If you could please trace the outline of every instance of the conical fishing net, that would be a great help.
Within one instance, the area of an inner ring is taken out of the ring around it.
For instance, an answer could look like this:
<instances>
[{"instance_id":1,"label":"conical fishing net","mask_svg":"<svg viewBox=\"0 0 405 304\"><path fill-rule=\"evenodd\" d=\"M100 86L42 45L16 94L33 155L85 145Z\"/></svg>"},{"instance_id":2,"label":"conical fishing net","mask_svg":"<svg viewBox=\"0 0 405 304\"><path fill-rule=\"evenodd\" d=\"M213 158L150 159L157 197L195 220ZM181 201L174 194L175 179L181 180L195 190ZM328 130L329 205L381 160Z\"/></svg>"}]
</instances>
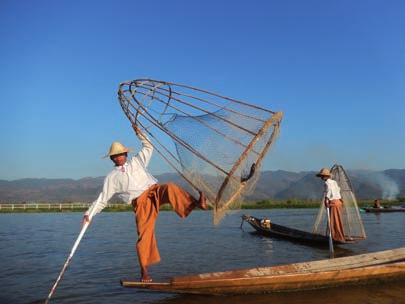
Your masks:
<instances>
[{"instance_id":1,"label":"conical fishing net","mask_svg":"<svg viewBox=\"0 0 405 304\"><path fill-rule=\"evenodd\" d=\"M366 234L364 228L359 211L356 198L350 181L345 171L341 165L334 165L331 169L331 178L338 183L343 202L343 211L342 215L344 235L347 240L361 240L366 238ZM321 204L313 229L313 232L318 234L327 235L327 212L324 203L324 199L323 197Z\"/></svg>"},{"instance_id":2,"label":"conical fishing net","mask_svg":"<svg viewBox=\"0 0 405 304\"><path fill-rule=\"evenodd\" d=\"M282 116L282 112L275 112L261 107L196 88L184 85L147 79L141 79L120 83L118 94L120 103L126 115L131 122L141 128L148 137L155 149L175 171L179 173L195 190L204 192L214 211L214 223L218 223L228 209L235 208L241 200L242 195L252 190L257 180L259 169L266 154L278 135Z\"/></svg>"}]
</instances>

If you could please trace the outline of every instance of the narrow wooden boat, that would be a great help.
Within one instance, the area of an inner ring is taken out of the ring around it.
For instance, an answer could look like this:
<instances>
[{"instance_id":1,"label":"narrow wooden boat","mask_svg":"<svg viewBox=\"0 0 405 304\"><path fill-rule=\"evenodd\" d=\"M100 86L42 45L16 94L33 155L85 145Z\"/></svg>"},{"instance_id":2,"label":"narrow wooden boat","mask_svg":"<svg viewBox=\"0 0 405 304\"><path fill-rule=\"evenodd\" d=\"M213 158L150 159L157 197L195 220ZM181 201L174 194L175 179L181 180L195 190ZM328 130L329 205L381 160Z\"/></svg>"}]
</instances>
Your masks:
<instances>
[{"instance_id":1,"label":"narrow wooden boat","mask_svg":"<svg viewBox=\"0 0 405 304\"><path fill-rule=\"evenodd\" d=\"M323 288L354 284L405 278L405 247L401 248L347 257L275 266L221 272L217 272L175 277L166 282L150 283L142 283L138 281L121 280L121 286L126 287L147 289L164 292L219 295L234 294L249 294L292 291Z\"/></svg>"},{"instance_id":2,"label":"narrow wooden boat","mask_svg":"<svg viewBox=\"0 0 405 304\"><path fill-rule=\"evenodd\" d=\"M401 207L403 206L399 207L388 207L380 208L368 207L360 208L367 212L374 213L378 213L395 212L405 212L405 207Z\"/></svg>"},{"instance_id":3,"label":"narrow wooden boat","mask_svg":"<svg viewBox=\"0 0 405 304\"><path fill-rule=\"evenodd\" d=\"M271 222L270 226L265 226L261 223L262 219L259 219L253 216L243 215L242 220L250 224L259 234L271 237L279 238L312 246L322 246L327 247L329 243L329 240L327 236L312 233L296 229L291 228L277 224ZM340 241L332 241L336 244L341 244L354 243L356 240L351 239L344 242Z\"/></svg>"}]
</instances>

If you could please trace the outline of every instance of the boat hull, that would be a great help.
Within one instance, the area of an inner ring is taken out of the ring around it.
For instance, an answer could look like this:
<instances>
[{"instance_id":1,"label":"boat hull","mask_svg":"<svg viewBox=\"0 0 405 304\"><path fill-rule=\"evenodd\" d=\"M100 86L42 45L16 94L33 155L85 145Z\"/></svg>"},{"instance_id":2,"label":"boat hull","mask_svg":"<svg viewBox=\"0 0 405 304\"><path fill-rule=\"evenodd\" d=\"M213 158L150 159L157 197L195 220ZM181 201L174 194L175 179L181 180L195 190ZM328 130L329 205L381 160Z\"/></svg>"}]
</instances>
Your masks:
<instances>
[{"instance_id":1,"label":"boat hull","mask_svg":"<svg viewBox=\"0 0 405 304\"><path fill-rule=\"evenodd\" d=\"M256 218L252 216L248 216L244 215L242 219L250 224L256 231L258 233L262 235L276 238L288 240L294 242L317 247L329 247L329 238L326 236L318 234L315 234L308 232L283 226L272 222L270 228L263 227L260 223L260 219ZM355 241L348 241L344 242L333 240L334 244L345 244L352 243Z\"/></svg>"},{"instance_id":2,"label":"boat hull","mask_svg":"<svg viewBox=\"0 0 405 304\"><path fill-rule=\"evenodd\" d=\"M122 286L127 287L148 289L165 292L196 294L225 295L230 294L250 294L280 292L325 288L346 285L405 278L405 248L401 248L374 253L334 259L259 268L221 272L208 273L190 276L174 277L169 282L157 283L142 283L137 281L121 280Z\"/></svg>"}]
</instances>

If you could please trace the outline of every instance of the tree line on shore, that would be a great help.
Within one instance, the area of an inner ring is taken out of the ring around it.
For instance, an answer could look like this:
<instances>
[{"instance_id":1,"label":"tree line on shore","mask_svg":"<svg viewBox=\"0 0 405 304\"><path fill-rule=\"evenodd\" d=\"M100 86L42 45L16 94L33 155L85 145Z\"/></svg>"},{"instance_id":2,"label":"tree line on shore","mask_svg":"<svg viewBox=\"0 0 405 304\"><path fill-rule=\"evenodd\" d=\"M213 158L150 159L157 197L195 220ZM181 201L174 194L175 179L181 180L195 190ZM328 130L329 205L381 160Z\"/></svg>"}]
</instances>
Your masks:
<instances>
[{"instance_id":1,"label":"tree line on shore","mask_svg":"<svg viewBox=\"0 0 405 304\"><path fill-rule=\"evenodd\" d=\"M276 200L266 199L268 200L252 201L248 201L237 203L235 205L235 209L265 209L288 208L318 208L320 205L320 200L302 200L298 199L280 200ZM46 203L32 204L26 204L26 208L22 208L24 204L15 204L17 208L11 208L11 204L1 204L0 213L36 212L79 212L87 210L88 207L79 204L75 206L73 202L65 202L60 204L50 204ZM115 202L103 210L109 212L132 211L132 206L124 203ZM403 198L399 198L395 200L382 200L382 206L387 207L391 206L404 205L405 203L405 197ZM362 200L358 202L359 207L373 206L373 200ZM171 210L170 205L165 205L160 209L163 211ZM66 208L62 207L65 204Z\"/></svg>"}]
</instances>

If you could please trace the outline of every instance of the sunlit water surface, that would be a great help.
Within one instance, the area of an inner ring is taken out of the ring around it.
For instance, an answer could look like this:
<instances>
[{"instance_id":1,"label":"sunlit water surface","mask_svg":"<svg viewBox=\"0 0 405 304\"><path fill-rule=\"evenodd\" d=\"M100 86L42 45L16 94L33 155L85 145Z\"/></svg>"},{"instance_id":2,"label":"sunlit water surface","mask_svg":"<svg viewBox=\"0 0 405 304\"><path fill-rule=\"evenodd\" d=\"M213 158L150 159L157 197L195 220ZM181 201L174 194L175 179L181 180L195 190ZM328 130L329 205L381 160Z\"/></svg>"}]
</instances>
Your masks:
<instances>
[{"instance_id":1,"label":"sunlit water surface","mask_svg":"<svg viewBox=\"0 0 405 304\"><path fill-rule=\"evenodd\" d=\"M97 216L83 239L54 296L52 303L218 303L222 304L233 303L289 303L320 303L324 304L339 303L405 303L405 281L398 281L377 285L358 286L302 292L241 296L205 296L179 295L122 288L119 283L120 278L139 279L139 268L135 251L136 234L133 214L129 212L121 213L106 213ZM252 229L246 222L240 230L240 215L244 212L234 212L227 216L219 226L213 226L210 212L193 212L186 220L179 219L174 212L161 212L157 224L157 237L162 259L161 263L151 267L151 273L155 281L165 280L173 276L289 263L328 258L328 250L313 248L284 241L267 238L252 234ZM44 300L63 265L79 232L82 214L77 213L33 214L0 214L0 303L39 303ZM405 213L362 214L368 239L357 244L344 246L336 252L340 256L344 256L401 247L405 247ZM304 230L311 230L317 210L313 209L280 209L276 210L250 210L244 213L257 216L269 216L274 222Z\"/></svg>"}]
</instances>

